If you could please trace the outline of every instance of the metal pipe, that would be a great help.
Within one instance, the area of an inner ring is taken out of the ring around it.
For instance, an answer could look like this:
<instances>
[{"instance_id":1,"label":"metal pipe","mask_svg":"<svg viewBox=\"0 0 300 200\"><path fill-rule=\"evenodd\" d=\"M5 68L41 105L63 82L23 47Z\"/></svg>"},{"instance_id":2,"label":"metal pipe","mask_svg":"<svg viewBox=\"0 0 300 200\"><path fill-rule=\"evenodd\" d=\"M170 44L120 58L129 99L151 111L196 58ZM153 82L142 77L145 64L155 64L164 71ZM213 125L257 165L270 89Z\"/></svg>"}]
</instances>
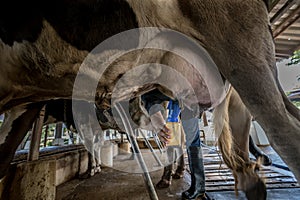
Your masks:
<instances>
[{"instance_id":1,"label":"metal pipe","mask_svg":"<svg viewBox=\"0 0 300 200\"><path fill-rule=\"evenodd\" d=\"M132 128L128 119L125 112L120 103L116 103L116 107L115 105L116 110L120 116L123 124L125 128L126 134L127 132L130 136L130 140L132 140L133 151L137 157L138 162L143 172L143 176L145 183L147 186L148 192L151 200L158 200L158 197L152 182L149 172L141 153Z\"/></svg>"},{"instance_id":2,"label":"metal pipe","mask_svg":"<svg viewBox=\"0 0 300 200\"><path fill-rule=\"evenodd\" d=\"M146 144L152 153L152 154L159 166L163 166L162 162L160 160L156 154L156 153L153 148L151 144L148 140L145 135L141 130L140 132L145 140Z\"/></svg>"},{"instance_id":3,"label":"metal pipe","mask_svg":"<svg viewBox=\"0 0 300 200\"><path fill-rule=\"evenodd\" d=\"M163 148L159 139L156 133L153 133L153 136L156 143L159 149L161 154L163 153Z\"/></svg>"}]
</instances>

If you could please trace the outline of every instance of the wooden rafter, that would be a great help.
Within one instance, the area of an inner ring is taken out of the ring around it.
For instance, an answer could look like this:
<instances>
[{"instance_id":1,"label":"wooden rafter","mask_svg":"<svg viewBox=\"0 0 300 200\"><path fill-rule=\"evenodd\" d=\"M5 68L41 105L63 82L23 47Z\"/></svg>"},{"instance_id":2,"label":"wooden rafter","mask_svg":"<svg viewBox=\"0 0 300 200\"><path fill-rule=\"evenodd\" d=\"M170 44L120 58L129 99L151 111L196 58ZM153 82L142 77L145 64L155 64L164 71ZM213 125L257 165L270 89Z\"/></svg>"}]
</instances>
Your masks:
<instances>
[{"instance_id":1,"label":"wooden rafter","mask_svg":"<svg viewBox=\"0 0 300 200\"><path fill-rule=\"evenodd\" d=\"M300 18L300 6L292 12L288 17L283 20L279 26L277 26L273 33L275 38L282 33L288 28L296 21ZM298 0L296 1L299 2Z\"/></svg>"},{"instance_id":2,"label":"wooden rafter","mask_svg":"<svg viewBox=\"0 0 300 200\"><path fill-rule=\"evenodd\" d=\"M294 51L300 49L300 0L269 0L269 4L271 7L269 14L271 27L272 29L275 43L276 53L276 60L280 60L291 57Z\"/></svg>"}]
</instances>

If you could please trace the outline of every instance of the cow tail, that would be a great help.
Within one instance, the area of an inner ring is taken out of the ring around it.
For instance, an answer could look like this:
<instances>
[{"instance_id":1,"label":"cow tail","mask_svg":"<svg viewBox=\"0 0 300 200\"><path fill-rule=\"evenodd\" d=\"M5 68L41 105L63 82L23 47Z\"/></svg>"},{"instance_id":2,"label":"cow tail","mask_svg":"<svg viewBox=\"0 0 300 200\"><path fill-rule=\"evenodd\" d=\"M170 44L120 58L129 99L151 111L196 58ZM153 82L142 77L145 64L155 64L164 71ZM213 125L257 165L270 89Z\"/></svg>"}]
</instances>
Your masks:
<instances>
[{"instance_id":1,"label":"cow tail","mask_svg":"<svg viewBox=\"0 0 300 200\"><path fill-rule=\"evenodd\" d=\"M238 155L236 151L234 149L234 140L232 136L230 125L230 121L228 110L230 102L230 99L232 92L233 89L230 89L226 97L222 103L214 109L213 116L214 129L216 136L218 139L218 144L220 152L221 152L224 163L233 171L233 175L236 176L235 172L240 171L245 167L245 163L242 157ZM237 181L236 177L235 180Z\"/></svg>"}]
</instances>

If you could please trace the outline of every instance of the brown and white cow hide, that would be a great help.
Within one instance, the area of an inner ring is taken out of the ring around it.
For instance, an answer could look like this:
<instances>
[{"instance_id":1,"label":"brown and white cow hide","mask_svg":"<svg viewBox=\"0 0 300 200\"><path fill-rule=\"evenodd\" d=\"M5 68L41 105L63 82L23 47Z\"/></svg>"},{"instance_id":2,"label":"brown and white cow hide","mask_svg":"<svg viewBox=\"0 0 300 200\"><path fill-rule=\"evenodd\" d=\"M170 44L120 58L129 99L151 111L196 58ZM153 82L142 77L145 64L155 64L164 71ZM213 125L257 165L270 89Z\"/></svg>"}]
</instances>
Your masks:
<instances>
[{"instance_id":1,"label":"brown and white cow hide","mask_svg":"<svg viewBox=\"0 0 300 200\"><path fill-rule=\"evenodd\" d=\"M300 138L300 132L299 111L288 101L279 84L277 76L273 40L269 27L268 11L263 0L150 0L146 1L128 0L97 0L84 1L50 0L41 2L33 0L26 1L16 0L0 2L1 10L0 19L0 114L9 110L17 111L16 119L26 113L26 104L57 98L72 98L73 85L81 63L92 49L109 37L126 30L141 27L150 27L167 28L181 33L191 38L204 48L213 60L221 74L236 90L251 113L262 126L266 132L271 144L289 166L300 181L300 150L299 146ZM130 53L124 56L122 61L110 67L100 81L96 91L96 97L87 90L75 95L78 99L89 100L96 98L98 106L109 106L112 93L115 85L125 72L140 64L154 62L160 64L165 64L172 68L179 68L182 62L173 62L172 56L168 57L169 52L156 51L152 54L150 50ZM127 98L131 95L136 96L152 89L157 88L169 96L174 96L174 93L160 85L150 84L131 89L125 87L116 99L122 100ZM146 77L162 77L160 69L148 69L135 75ZM99 81L94 69L90 68L82 74L91 82ZM210 103L204 95L199 101L199 106L206 108L218 102L217 98ZM117 50L121 52L127 49L116 49L112 48L102 53L102 58L110 60L113 51ZM1 131L1 147L6 142L11 130ZM196 97L205 86L192 83ZM24 17L9 17L15 12ZM131 45L133 49L140 45L134 41ZM124 83L130 83L135 80L124 79ZM178 88L177 94L185 93ZM142 33L134 35L140 39ZM124 38L129 41L135 38ZM198 77L197 83L202 83ZM196 103L193 98L190 103ZM190 80L190 76L185 79Z\"/></svg>"}]
</instances>

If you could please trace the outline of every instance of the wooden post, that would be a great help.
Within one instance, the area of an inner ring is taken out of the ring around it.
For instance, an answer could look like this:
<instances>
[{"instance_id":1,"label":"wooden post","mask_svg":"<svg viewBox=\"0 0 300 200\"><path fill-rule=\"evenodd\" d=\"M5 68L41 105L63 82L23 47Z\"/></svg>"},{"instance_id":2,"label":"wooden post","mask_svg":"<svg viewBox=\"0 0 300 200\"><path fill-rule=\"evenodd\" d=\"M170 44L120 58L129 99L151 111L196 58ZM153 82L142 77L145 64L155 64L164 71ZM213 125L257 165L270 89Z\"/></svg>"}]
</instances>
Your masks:
<instances>
[{"instance_id":1,"label":"wooden post","mask_svg":"<svg viewBox=\"0 0 300 200\"><path fill-rule=\"evenodd\" d=\"M63 128L63 124L62 122L58 122L57 124L56 122L55 134L55 138L52 144L52 145L56 146L60 146L64 145L64 142L62 138L63 131L62 133Z\"/></svg>"},{"instance_id":2,"label":"wooden post","mask_svg":"<svg viewBox=\"0 0 300 200\"><path fill-rule=\"evenodd\" d=\"M24 138L20 144L17 149L17 151L22 150L24 149L26 144L29 139L30 141L31 135L31 131L29 131Z\"/></svg>"},{"instance_id":3,"label":"wooden post","mask_svg":"<svg viewBox=\"0 0 300 200\"><path fill-rule=\"evenodd\" d=\"M204 111L202 115L202 118L204 127L208 126L207 115L206 117L206 112Z\"/></svg>"},{"instance_id":4,"label":"wooden post","mask_svg":"<svg viewBox=\"0 0 300 200\"><path fill-rule=\"evenodd\" d=\"M39 117L36 120L33 127L31 140L30 145L30 147L28 155L28 161L31 161L38 160L39 156L39 151L41 136L44 119L45 111L45 106L41 109Z\"/></svg>"},{"instance_id":5,"label":"wooden post","mask_svg":"<svg viewBox=\"0 0 300 200\"><path fill-rule=\"evenodd\" d=\"M44 147L48 146L47 145L47 138L48 140L47 136L48 138L49 125L46 125L45 131L44 142Z\"/></svg>"},{"instance_id":6,"label":"wooden post","mask_svg":"<svg viewBox=\"0 0 300 200\"><path fill-rule=\"evenodd\" d=\"M61 139L62 137L62 130L63 126L61 125L64 125L60 122L58 122L57 124L56 122L55 135L55 139Z\"/></svg>"},{"instance_id":7,"label":"wooden post","mask_svg":"<svg viewBox=\"0 0 300 200\"><path fill-rule=\"evenodd\" d=\"M124 133L120 133L121 137L121 143L124 143Z\"/></svg>"}]
</instances>

